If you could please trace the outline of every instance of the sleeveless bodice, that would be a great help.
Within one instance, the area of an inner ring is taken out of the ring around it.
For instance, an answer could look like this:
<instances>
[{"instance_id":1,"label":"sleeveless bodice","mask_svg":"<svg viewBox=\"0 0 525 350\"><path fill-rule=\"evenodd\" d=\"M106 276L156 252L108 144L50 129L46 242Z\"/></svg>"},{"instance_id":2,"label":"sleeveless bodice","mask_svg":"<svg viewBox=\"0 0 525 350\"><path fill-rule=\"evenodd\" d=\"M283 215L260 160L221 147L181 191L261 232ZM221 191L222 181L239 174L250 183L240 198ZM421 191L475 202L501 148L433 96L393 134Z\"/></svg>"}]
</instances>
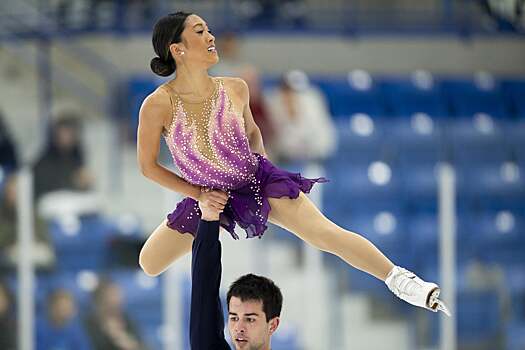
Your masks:
<instances>
[{"instance_id":1,"label":"sleeveless bodice","mask_svg":"<svg viewBox=\"0 0 525 350\"><path fill-rule=\"evenodd\" d=\"M211 96L202 102L198 103L187 102L180 98L168 84L163 85L170 95L173 110L171 124L164 134L165 139L171 153L174 162L184 179L192 184L226 190L236 189L248 183L253 177L258 166L258 160L255 154L251 153L243 119L242 111L236 112L221 79L215 79L215 89Z\"/></svg>"}]
</instances>

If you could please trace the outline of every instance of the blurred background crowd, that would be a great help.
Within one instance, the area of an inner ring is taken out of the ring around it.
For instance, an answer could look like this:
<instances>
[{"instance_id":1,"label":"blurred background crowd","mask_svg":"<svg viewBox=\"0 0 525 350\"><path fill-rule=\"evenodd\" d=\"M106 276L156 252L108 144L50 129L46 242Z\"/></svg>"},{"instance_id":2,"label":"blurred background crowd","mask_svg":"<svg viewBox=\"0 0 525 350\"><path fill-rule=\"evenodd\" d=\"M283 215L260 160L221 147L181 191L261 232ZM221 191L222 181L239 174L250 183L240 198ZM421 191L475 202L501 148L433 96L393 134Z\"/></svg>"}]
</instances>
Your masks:
<instances>
[{"instance_id":1,"label":"blurred background crowd","mask_svg":"<svg viewBox=\"0 0 525 350\"><path fill-rule=\"evenodd\" d=\"M150 72L152 24L162 15L181 10L197 13L206 20L216 36L220 63L211 69L211 75L243 77L250 89L250 106L271 160L285 169L330 178L311 195L325 214L339 225L368 237L397 264L408 267L426 279L441 281L440 264L445 257L440 222L440 164L450 164L455 175L453 241L453 297L456 302L455 349L525 349L525 1L516 0L196 0L7 0L0 7L0 349L188 349L189 257L159 278L147 276L138 268L138 253L147 236L181 198L142 177L136 163L136 131L141 101L163 81ZM349 267L336 257L312 251L291 234L273 225L261 240L234 242L224 237L224 288L243 272L266 274L282 288L284 297L283 325L274 337L273 348L290 350L359 349L444 349L440 316L408 306L392 296L381 282ZM34 289L25 294L21 287L22 259L29 262ZM31 232L31 250L20 249L23 230ZM163 144L159 161L173 169L168 151ZM24 305L29 305L29 317L21 322Z\"/></svg>"}]
</instances>

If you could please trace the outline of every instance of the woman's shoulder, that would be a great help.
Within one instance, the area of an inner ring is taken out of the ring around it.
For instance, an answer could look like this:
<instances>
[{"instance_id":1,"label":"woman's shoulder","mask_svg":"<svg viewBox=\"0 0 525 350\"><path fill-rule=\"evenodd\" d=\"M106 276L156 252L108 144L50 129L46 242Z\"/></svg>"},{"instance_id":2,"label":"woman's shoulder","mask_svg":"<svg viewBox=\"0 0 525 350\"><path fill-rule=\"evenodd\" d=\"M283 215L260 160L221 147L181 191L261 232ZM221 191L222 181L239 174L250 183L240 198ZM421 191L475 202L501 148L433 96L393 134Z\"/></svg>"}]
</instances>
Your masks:
<instances>
[{"instance_id":1,"label":"woman's shoulder","mask_svg":"<svg viewBox=\"0 0 525 350\"><path fill-rule=\"evenodd\" d=\"M142 105L140 111L141 113L156 112L153 114L157 114L160 112L167 112L171 111L171 99L169 93L164 85L162 85L152 92L143 100Z\"/></svg>"},{"instance_id":2,"label":"woman's shoulder","mask_svg":"<svg viewBox=\"0 0 525 350\"><path fill-rule=\"evenodd\" d=\"M216 79L218 79L223 82L224 86L229 90L236 94L236 95L243 100L247 99L249 97L249 93L248 86L245 80L241 78L237 77L216 77Z\"/></svg>"}]
</instances>

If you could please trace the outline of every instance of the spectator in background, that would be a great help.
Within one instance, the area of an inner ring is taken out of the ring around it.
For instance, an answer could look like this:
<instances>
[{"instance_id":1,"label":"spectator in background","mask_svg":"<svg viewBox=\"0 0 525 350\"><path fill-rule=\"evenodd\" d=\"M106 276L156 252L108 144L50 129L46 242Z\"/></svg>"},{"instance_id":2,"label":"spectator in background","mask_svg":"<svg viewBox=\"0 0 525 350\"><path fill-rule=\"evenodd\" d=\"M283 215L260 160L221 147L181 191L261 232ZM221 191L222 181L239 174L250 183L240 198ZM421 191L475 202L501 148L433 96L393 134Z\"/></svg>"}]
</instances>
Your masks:
<instances>
[{"instance_id":1,"label":"spectator in background","mask_svg":"<svg viewBox=\"0 0 525 350\"><path fill-rule=\"evenodd\" d=\"M97 288L93 293L93 301L94 307L92 313L86 318L86 326L95 350L142 350L146 348L141 341L136 327L124 311L122 307L123 297L120 287L116 284L108 280L102 280Z\"/></svg>"},{"instance_id":2,"label":"spectator in background","mask_svg":"<svg viewBox=\"0 0 525 350\"><path fill-rule=\"evenodd\" d=\"M43 194L59 190L74 190L81 191L89 189L92 185L92 179L84 164L84 155L80 138L80 128L78 118L69 114L64 116L54 123L51 130L51 137L47 148L34 167L35 191L36 198L40 198Z\"/></svg>"},{"instance_id":3,"label":"spectator in background","mask_svg":"<svg viewBox=\"0 0 525 350\"><path fill-rule=\"evenodd\" d=\"M16 321L13 315L15 314L13 309L15 304L12 296L8 288L4 283L0 281L0 345L0 349L5 350L16 350Z\"/></svg>"},{"instance_id":4,"label":"spectator in background","mask_svg":"<svg viewBox=\"0 0 525 350\"><path fill-rule=\"evenodd\" d=\"M17 180L16 175L10 175L5 182L5 187L0 202L0 268L15 269L18 255L17 240ZM55 262L55 255L49 237L46 223L41 219L35 216L34 225L35 240L33 253L31 255L33 261L38 268L45 269L49 269L53 267Z\"/></svg>"},{"instance_id":5,"label":"spectator in background","mask_svg":"<svg viewBox=\"0 0 525 350\"><path fill-rule=\"evenodd\" d=\"M290 71L283 76L279 86L267 95L268 104L272 121L275 126L276 134L273 149L277 161L284 163L299 161L321 161L329 156L335 151L336 143L336 134L334 125L324 98L318 90L311 86L305 73L298 71Z\"/></svg>"},{"instance_id":6,"label":"spectator in background","mask_svg":"<svg viewBox=\"0 0 525 350\"><path fill-rule=\"evenodd\" d=\"M47 317L39 320L37 327L36 350L54 350L58 349L77 350L87 350L92 348L88 338L82 325L78 320L76 303L72 295L67 290L61 289L57 289L49 294L47 301Z\"/></svg>"},{"instance_id":7,"label":"spectator in background","mask_svg":"<svg viewBox=\"0 0 525 350\"><path fill-rule=\"evenodd\" d=\"M7 173L14 170L18 167L18 163L15 145L12 139L4 119L2 112L0 110L0 177L4 177L6 172ZM2 183L1 178L0 183Z\"/></svg>"}]
</instances>

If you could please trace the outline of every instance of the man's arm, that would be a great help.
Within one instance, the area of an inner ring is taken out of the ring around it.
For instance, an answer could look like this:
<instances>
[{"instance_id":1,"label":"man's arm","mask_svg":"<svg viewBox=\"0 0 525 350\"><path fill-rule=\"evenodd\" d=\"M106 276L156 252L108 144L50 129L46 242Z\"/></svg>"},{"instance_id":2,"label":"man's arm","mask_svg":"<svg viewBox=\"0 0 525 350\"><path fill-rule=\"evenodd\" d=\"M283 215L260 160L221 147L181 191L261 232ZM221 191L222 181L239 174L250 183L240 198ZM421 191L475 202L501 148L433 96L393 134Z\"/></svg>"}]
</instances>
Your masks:
<instances>
[{"instance_id":1,"label":"man's arm","mask_svg":"<svg viewBox=\"0 0 525 350\"><path fill-rule=\"evenodd\" d=\"M219 295L219 290L222 270L221 265L221 245L218 238L219 234L219 221L210 221L200 220L199 227L192 248L192 285L191 302L190 325L190 344L192 350L221 350L225 349L230 350L230 348L224 337L224 321L222 307Z\"/></svg>"}]
</instances>

